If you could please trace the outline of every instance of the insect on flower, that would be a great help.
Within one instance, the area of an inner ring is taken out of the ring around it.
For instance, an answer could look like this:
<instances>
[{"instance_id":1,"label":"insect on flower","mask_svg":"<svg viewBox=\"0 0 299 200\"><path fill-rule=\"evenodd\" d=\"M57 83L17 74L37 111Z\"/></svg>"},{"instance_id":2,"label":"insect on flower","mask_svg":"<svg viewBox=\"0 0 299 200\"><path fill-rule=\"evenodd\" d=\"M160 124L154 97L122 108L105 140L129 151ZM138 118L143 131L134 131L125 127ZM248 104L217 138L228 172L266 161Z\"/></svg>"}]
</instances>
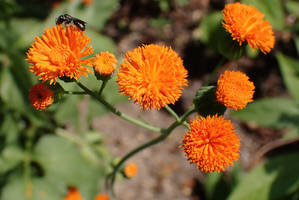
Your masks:
<instances>
[{"instance_id":1,"label":"insect on flower","mask_svg":"<svg viewBox=\"0 0 299 200\"><path fill-rule=\"evenodd\" d=\"M58 25L62 24L63 22L66 25L72 23L78 28L82 31L86 30L85 29L85 24L87 23L77 18L73 17L68 14L64 14L62 15L61 15L57 18L56 23Z\"/></svg>"}]
</instances>

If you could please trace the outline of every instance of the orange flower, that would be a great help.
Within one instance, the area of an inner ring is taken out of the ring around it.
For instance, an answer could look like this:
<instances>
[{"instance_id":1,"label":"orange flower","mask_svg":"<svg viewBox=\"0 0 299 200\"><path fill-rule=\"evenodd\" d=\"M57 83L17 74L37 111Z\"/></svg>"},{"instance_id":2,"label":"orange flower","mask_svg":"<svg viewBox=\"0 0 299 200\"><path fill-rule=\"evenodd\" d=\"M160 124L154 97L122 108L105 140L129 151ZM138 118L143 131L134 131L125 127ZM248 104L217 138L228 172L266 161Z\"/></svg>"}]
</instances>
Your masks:
<instances>
[{"instance_id":1,"label":"orange flower","mask_svg":"<svg viewBox=\"0 0 299 200\"><path fill-rule=\"evenodd\" d=\"M108 52L100 52L96 57L92 59L92 64L94 68L95 72L99 73L101 75L108 76L112 74L115 70L116 69L117 61L114 55Z\"/></svg>"},{"instance_id":2,"label":"orange flower","mask_svg":"<svg viewBox=\"0 0 299 200\"><path fill-rule=\"evenodd\" d=\"M43 110L47 108L52 104L54 100L54 96L52 90L48 88L48 86L42 83L41 84L37 84L32 87L31 88L29 92L29 98L32 106L37 109L39 110Z\"/></svg>"},{"instance_id":3,"label":"orange flower","mask_svg":"<svg viewBox=\"0 0 299 200\"><path fill-rule=\"evenodd\" d=\"M184 68L182 60L175 51L168 47L151 44L149 45L144 45L126 53L117 76L117 81L120 88L120 92L125 95L129 96L129 98L134 100L135 103L139 103L142 108L149 109L154 108L159 110L160 108L169 104L173 104L178 100L181 95L183 86L187 86L187 70Z\"/></svg>"},{"instance_id":4,"label":"orange flower","mask_svg":"<svg viewBox=\"0 0 299 200\"><path fill-rule=\"evenodd\" d=\"M107 194L103 193L98 195L97 195L94 200L109 200L109 196Z\"/></svg>"},{"instance_id":5,"label":"orange flower","mask_svg":"<svg viewBox=\"0 0 299 200\"><path fill-rule=\"evenodd\" d=\"M88 45L91 39L87 36L83 34L85 33L74 26L67 26L65 30L61 25L56 25L51 28L47 28L44 35L35 38L35 41L32 46L27 53L28 61L31 65L29 70L37 76L41 76L39 79L43 81L50 80L50 84L56 83L58 77L63 77L65 76L70 78L79 79L81 75L88 76L87 74L92 71L88 68L81 65L88 64L90 60L81 58L89 55L93 53L93 49Z\"/></svg>"},{"instance_id":6,"label":"orange flower","mask_svg":"<svg viewBox=\"0 0 299 200\"><path fill-rule=\"evenodd\" d=\"M79 190L78 190L75 188L69 188L69 192L65 198L63 199L66 200L83 200L83 198L80 193Z\"/></svg>"},{"instance_id":7,"label":"orange flower","mask_svg":"<svg viewBox=\"0 0 299 200\"><path fill-rule=\"evenodd\" d=\"M198 117L190 123L190 131L184 135L183 143L182 147L191 164L196 163L198 169L204 172L224 171L229 165L233 165L233 162L239 158L239 152L240 144L239 137L235 134L233 124L228 120L224 120L222 116L209 116L205 118L203 116L200 120Z\"/></svg>"},{"instance_id":8,"label":"orange flower","mask_svg":"<svg viewBox=\"0 0 299 200\"><path fill-rule=\"evenodd\" d=\"M85 5L90 5L94 2L91 0L82 0L82 3Z\"/></svg>"},{"instance_id":9,"label":"orange flower","mask_svg":"<svg viewBox=\"0 0 299 200\"><path fill-rule=\"evenodd\" d=\"M133 163L129 163L129 165L128 163L124 169L124 173L127 178L131 178L135 176L137 174L138 170L137 166Z\"/></svg>"},{"instance_id":10,"label":"orange flower","mask_svg":"<svg viewBox=\"0 0 299 200\"><path fill-rule=\"evenodd\" d=\"M233 38L233 39L238 41L240 45L246 40L249 44L252 49L259 48L264 54L269 53L274 46L275 40L272 28L268 20L263 21L264 15L252 6L247 5L237 2L235 3L227 4L223 10L224 20L222 23L227 32L229 32Z\"/></svg>"},{"instance_id":11,"label":"orange flower","mask_svg":"<svg viewBox=\"0 0 299 200\"><path fill-rule=\"evenodd\" d=\"M248 103L253 101L253 96L255 87L253 83L249 81L249 77L245 74L241 72L237 71L225 71L225 73L221 75L217 82L217 86L216 95L218 101L223 104L228 108L231 108L236 110L245 108Z\"/></svg>"}]
</instances>

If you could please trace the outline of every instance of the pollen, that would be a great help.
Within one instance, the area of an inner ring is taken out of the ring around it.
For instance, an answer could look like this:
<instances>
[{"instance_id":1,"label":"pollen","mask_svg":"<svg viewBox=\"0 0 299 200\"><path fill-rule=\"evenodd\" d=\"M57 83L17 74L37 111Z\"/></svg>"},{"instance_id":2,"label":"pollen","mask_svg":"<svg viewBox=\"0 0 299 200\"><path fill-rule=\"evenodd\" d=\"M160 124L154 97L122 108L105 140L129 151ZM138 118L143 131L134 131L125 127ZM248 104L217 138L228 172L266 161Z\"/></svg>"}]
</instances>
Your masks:
<instances>
[{"instance_id":1,"label":"pollen","mask_svg":"<svg viewBox=\"0 0 299 200\"><path fill-rule=\"evenodd\" d=\"M274 46L275 39L272 28L268 20L264 20L264 15L262 13L252 6L247 5L237 2L235 3L231 3L226 5L222 12L224 16L222 23L227 32L229 32L234 40L238 41L241 47L243 42L247 41L251 48L254 49L258 48L265 54L269 53Z\"/></svg>"},{"instance_id":2,"label":"pollen","mask_svg":"<svg viewBox=\"0 0 299 200\"><path fill-rule=\"evenodd\" d=\"M254 90L255 88L254 84L250 81L248 76L245 74L241 72L237 71L225 71L225 73L221 75L217 82L217 86L216 95L218 102L222 103L223 104L228 108L233 108L231 109L237 110L245 108L248 103L253 101Z\"/></svg>"},{"instance_id":3,"label":"pollen","mask_svg":"<svg viewBox=\"0 0 299 200\"><path fill-rule=\"evenodd\" d=\"M141 108L148 109L159 109L169 104L173 104L181 97L183 86L187 86L187 70L183 67L183 62L176 52L169 47L156 45L157 44L151 44L149 45L144 45L126 53L117 76L117 80L121 93L128 96L141 106Z\"/></svg>"},{"instance_id":4,"label":"pollen","mask_svg":"<svg viewBox=\"0 0 299 200\"><path fill-rule=\"evenodd\" d=\"M240 146L240 142L239 138L235 133L233 125L230 120L224 120L222 116L209 116L200 118L198 117L189 123L190 131L184 135L182 147L184 151L186 156L191 164L196 163L198 169L204 172L218 172L225 171L228 166L233 165L233 162L239 159Z\"/></svg>"}]
</instances>

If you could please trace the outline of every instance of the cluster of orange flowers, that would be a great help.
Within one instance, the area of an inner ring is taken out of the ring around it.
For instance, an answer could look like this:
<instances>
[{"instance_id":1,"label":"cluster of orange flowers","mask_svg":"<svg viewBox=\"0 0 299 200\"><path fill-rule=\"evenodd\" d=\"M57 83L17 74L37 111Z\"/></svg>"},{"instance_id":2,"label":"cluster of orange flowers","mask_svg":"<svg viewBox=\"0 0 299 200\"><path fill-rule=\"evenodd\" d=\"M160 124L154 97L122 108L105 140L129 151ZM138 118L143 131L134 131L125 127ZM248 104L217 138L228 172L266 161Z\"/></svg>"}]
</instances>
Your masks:
<instances>
[{"instance_id":1,"label":"cluster of orange flowers","mask_svg":"<svg viewBox=\"0 0 299 200\"><path fill-rule=\"evenodd\" d=\"M187 77L188 73L183 64L182 60L175 51L169 47L152 44L137 47L125 54L116 77L121 93L127 96L144 109L160 109L170 104L174 104L181 96L183 87L188 86ZM46 29L44 35L37 37L28 52L27 59L30 64L29 70L35 74L43 83L47 81L51 84L55 84L58 78L67 78L76 80L93 72L88 68L92 66L96 75L109 76L115 71L117 63L115 56L108 52L102 52L91 58L85 58L93 53L93 49L89 45L90 39L84 32L71 25L64 28L61 24ZM240 142L234 131L232 123L228 120L224 120L222 116L215 115L201 118L198 117L190 123L190 130L184 137L182 148L191 163L196 163L198 168L206 172L222 171L239 158L239 152ZM230 33L233 39L238 41L240 45L246 40L252 48L258 48L264 53L269 53L274 46L274 38L272 28L267 20L263 21L264 15L253 7L238 3L226 4L223 12L224 16L223 23L224 28ZM238 71L226 71L218 80L216 93L217 101L228 107L236 110L242 109L252 100L255 87L246 74ZM44 84L38 84L30 90L30 100L32 105L39 110L47 108L53 101L55 94ZM125 173L129 177L135 175L138 170L131 166Z\"/></svg>"}]
</instances>

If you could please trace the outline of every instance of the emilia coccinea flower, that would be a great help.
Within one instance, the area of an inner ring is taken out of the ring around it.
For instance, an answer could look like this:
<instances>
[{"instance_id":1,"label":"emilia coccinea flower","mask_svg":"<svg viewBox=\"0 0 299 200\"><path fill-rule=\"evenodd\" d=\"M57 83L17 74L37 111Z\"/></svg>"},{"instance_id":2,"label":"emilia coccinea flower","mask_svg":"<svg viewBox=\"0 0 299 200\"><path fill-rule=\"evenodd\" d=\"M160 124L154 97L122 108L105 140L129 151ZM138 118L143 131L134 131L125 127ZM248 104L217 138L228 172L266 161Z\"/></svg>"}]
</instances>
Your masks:
<instances>
[{"instance_id":1,"label":"emilia coccinea flower","mask_svg":"<svg viewBox=\"0 0 299 200\"><path fill-rule=\"evenodd\" d=\"M96 57L91 59L91 64L93 67L95 72L101 75L106 76L110 76L115 70L117 65L117 61L115 56L112 54L108 52L102 52L98 54L97 53Z\"/></svg>"},{"instance_id":2,"label":"emilia coccinea flower","mask_svg":"<svg viewBox=\"0 0 299 200\"><path fill-rule=\"evenodd\" d=\"M233 165L233 162L239 159L240 146L240 142L239 138L235 133L233 125L231 121L223 119L223 116L213 116L201 117L199 120L199 117L189 123L190 131L184 135L183 143L181 146L184 151L186 156L191 164L196 163L198 169L204 172L213 172L217 171L220 172L225 170L229 165Z\"/></svg>"},{"instance_id":3,"label":"emilia coccinea flower","mask_svg":"<svg viewBox=\"0 0 299 200\"><path fill-rule=\"evenodd\" d=\"M138 166L137 168L136 164L132 163L130 163L126 165L123 171L125 176L128 178L132 178L132 177L136 176L136 175L138 171Z\"/></svg>"},{"instance_id":4,"label":"emilia coccinea flower","mask_svg":"<svg viewBox=\"0 0 299 200\"><path fill-rule=\"evenodd\" d=\"M102 194L98 194L95 198L94 200L109 200L109 196L107 194L103 193Z\"/></svg>"},{"instance_id":5,"label":"emilia coccinea flower","mask_svg":"<svg viewBox=\"0 0 299 200\"><path fill-rule=\"evenodd\" d=\"M83 200L83 196L82 198L80 191L78 189L74 188L69 188L68 194L66 196L63 200Z\"/></svg>"},{"instance_id":6,"label":"emilia coccinea flower","mask_svg":"<svg viewBox=\"0 0 299 200\"><path fill-rule=\"evenodd\" d=\"M49 80L51 85L53 83L55 84L59 76L60 77L66 77L72 79L79 79L81 75L88 76L88 73L91 73L91 69L82 65L89 63L89 59L85 59L83 58L93 53L93 49L89 46L90 38L75 26L66 26L65 28L61 25L57 25L46 29L44 35L35 38L35 41L27 53L27 61L32 65L28 68L32 72L37 76L40 76L40 80L44 82Z\"/></svg>"},{"instance_id":7,"label":"emilia coccinea flower","mask_svg":"<svg viewBox=\"0 0 299 200\"><path fill-rule=\"evenodd\" d=\"M217 86L216 93L217 101L223 104L228 108L233 108L231 109L237 110L245 108L248 103L253 101L254 90L255 88L254 84L250 81L248 76L245 74L239 71L225 71L219 78L217 82Z\"/></svg>"},{"instance_id":8,"label":"emilia coccinea flower","mask_svg":"<svg viewBox=\"0 0 299 200\"><path fill-rule=\"evenodd\" d=\"M53 103L54 99L54 94L52 90L45 84L41 83L42 84L37 84L32 87L31 88L29 92L29 97L31 105L35 108L39 110L43 110L47 108Z\"/></svg>"},{"instance_id":9,"label":"emilia coccinea flower","mask_svg":"<svg viewBox=\"0 0 299 200\"><path fill-rule=\"evenodd\" d=\"M134 102L140 104L141 107L147 109L159 109L169 104L173 104L181 97L183 86L187 86L187 70L184 68L182 59L178 55L178 54L169 47L156 45L157 44L151 44L149 45L144 45L126 53L123 60L117 75L117 82L120 88L120 92L125 95L129 96L129 98L134 100Z\"/></svg>"},{"instance_id":10,"label":"emilia coccinea flower","mask_svg":"<svg viewBox=\"0 0 299 200\"><path fill-rule=\"evenodd\" d=\"M252 49L259 48L264 54L269 53L274 46L275 41L275 37L274 37L272 28L268 20L264 20L264 15L252 6L243 4L238 2L232 3L226 5L222 12L224 16L223 21L223 25L226 31L230 33L234 40L238 41L241 46L243 42L247 41Z\"/></svg>"}]
</instances>

